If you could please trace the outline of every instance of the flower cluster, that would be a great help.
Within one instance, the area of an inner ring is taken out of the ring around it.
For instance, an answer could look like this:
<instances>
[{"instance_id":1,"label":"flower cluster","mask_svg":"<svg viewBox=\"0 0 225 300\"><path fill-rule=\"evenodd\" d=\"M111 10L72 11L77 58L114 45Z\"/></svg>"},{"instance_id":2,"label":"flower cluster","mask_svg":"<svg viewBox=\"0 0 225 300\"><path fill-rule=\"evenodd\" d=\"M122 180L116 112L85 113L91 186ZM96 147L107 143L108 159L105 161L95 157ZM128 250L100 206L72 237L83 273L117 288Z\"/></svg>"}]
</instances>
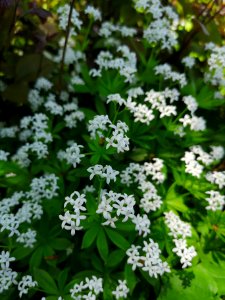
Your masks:
<instances>
[{"instance_id":1,"label":"flower cluster","mask_svg":"<svg viewBox=\"0 0 225 300\"><path fill-rule=\"evenodd\" d=\"M108 116L109 115L98 115L88 122L88 130L90 134L93 139L97 137L95 136L97 135L101 138L105 138L106 144L106 148L107 148L111 147L116 148L118 153L126 151L130 150L129 149L129 138L124 134L128 131L128 127L125 122L119 121L114 125L110 120ZM110 135L106 137L106 132L110 132Z\"/></svg>"},{"instance_id":2,"label":"flower cluster","mask_svg":"<svg viewBox=\"0 0 225 300\"><path fill-rule=\"evenodd\" d=\"M99 294L103 292L103 279L101 278L97 278L96 276L92 276L91 278L86 277L85 280L75 284L71 290L70 288L70 294L72 298L73 299L77 300L78 299L95 300Z\"/></svg>"},{"instance_id":3,"label":"flower cluster","mask_svg":"<svg viewBox=\"0 0 225 300\"><path fill-rule=\"evenodd\" d=\"M116 228L115 222L118 221L119 216L123 217L122 222L126 222L129 218L133 219L134 215L134 210L135 200L133 196L134 195L130 195L118 193L111 191L108 192L104 190L102 190L99 203L98 208L96 211L97 214L102 214L103 217L106 221L101 224L104 225L108 225L114 228Z\"/></svg>"},{"instance_id":4,"label":"flower cluster","mask_svg":"<svg viewBox=\"0 0 225 300\"><path fill-rule=\"evenodd\" d=\"M140 0L135 2L135 6L136 10L144 10L144 12L151 15L152 21L149 25L144 31L143 37L154 47L157 43L163 49L171 50L178 44L176 31L179 23L179 18L177 14L173 10L170 6L163 6L159 0L144 1Z\"/></svg>"},{"instance_id":5,"label":"flower cluster","mask_svg":"<svg viewBox=\"0 0 225 300\"><path fill-rule=\"evenodd\" d=\"M180 159L185 162L185 172L190 174L195 177L200 178L200 177L204 170L204 165L208 166L216 161L221 160L224 155L224 151L223 147L219 146L211 146L211 150L212 149L210 153L205 152L201 146L197 145L190 147L190 151L185 151L185 155ZM211 182L216 182L209 178L214 178L213 177L213 175L210 177L211 172L210 174L209 172L206 178ZM218 176L221 176L220 172ZM198 163L201 162L202 164Z\"/></svg>"},{"instance_id":6,"label":"flower cluster","mask_svg":"<svg viewBox=\"0 0 225 300\"><path fill-rule=\"evenodd\" d=\"M117 70L120 75L125 78L125 82L129 82L129 83L133 82L135 77L135 73L137 72L136 63L137 59L135 53L130 51L128 47L124 45L125 46L120 46L117 50L117 52L121 53L120 57L114 57L112 53L108 51L101 51L98 55L97 59L95 61L98 66L98 69L91 69L90 71L90 75L94 77L100 77L102 74L103 70Z\"/></svg>"},{"instance_id":7,"label":"flower cluster","mask_svg":"<svg viewBox=\"0 0 225 300\"><path fill-rule=\"evenodd\" d=\"M10 263L11 261L15 261L15 259L14 257L10 257L10 253L7 251L2 251L0 254L0 264L1 268L0 273L0 292L1 294L4 290L8 290L12 283L13 284L17 284L16 278L17 276L17 272L13 271L10 267Z\"/></svg>"},{"instance_id":8,"label":"flower cluster","mask_svg":"<svg viewBox=\"0 0 225 300\"><path fill-rule=\"evenodd\" d=\"M62 228L66 229L71 231L71 235L74 235L76 231L80 230L83 228L81 224L81 221L86 219L86 216L82 212L86 211L86 207L83 205L86 203L86 199L84 194L80 194L79 192L75 191L70 195L65 198L64 208L66 211L64 215L59 215L59 217L62 222Z\"/></svg>"},{"instance_id":9,"label":"flower cluster","mask_svg":"<svg viewBox=\"0 0 225 300\"><path fill-rule=\"evenodd\" d=\"M57 181L57 177L53 174L47 174L41 177L33 179L30 185L30 189L26 192L15 192L11 197L2 199L0 206L0 232L7 230L9 233L9 237L17 236L17 242L22 243L24 247L28 247L33 248L36 241L36 231L30 228L25 232L21 229L23 228L22 224L26 223L30 224L34 220L40 219L43 213L42 200L47 199L51 199L59 194L57 192L58 188Z\"/></svg>"},{"instance_id":10,"label":"flower cluster","mask_svg":"<svg viewBox=\"0 0 225 300\"><path fill-rule=\"evenodd\" d=\"M119 173L118 171L114 170L111 166L107 165L105 166L99 165L95 165L93 166L88 168L87 170L90 174L91 172L90 179L90 180L93 179L94 176L98 175L100 178L105 179L106 179L107 184L109 184L111 180L116 181L116 177Z\"/></svg>"},{"instance_id":11,"label":"flower cluster","mask_svg":"<svg viewBox=\"0 0 225 300\"><path fill-rule=\"evenodd\" d=\"M209 71L205 73L205 81L210 83L215 86L224 87L225 85L225 78L224 71L225 65L224 58L225 52L225 48L224 46L220 47L213 43L211 43L206 45L206 50L208 50L211 52L209 57L208 60Z\"/></svg>"},{"instance_id":12,"label":"flower cluster","mask_svg":"<svg viewBox=\"0 0 225 300\"><path fill-rule=\"evenodd\" d=\"M206 200L208 202L208 206L205 208L208 210L216 211L217 210L222 210L225 204L225 196L220 194L219 192L214 190L211 190L206 192L209 196Z\"/></svg>"},{"instance_id":13,"label":"flower cluster","mask_svg":"<svg viewBox=\"0 0 225 300\"><path fill-rule=\"evenodd\" d=\"M116 299L127 298L127 296L129 292L129 287L128 289L126 280L118 280L118 284L116 288L112 293L115 297Z\"/></svg>"},{"instance_id":14,"label":"flower cluster","mask_svg":"<svg viewBox=\"0 0 225 300\"><path fill-rule=\"evenodd\" d=\"M21 298L23 294L27 294L29 288L37 286L37 282L33 280L31 275L25 275L27 276L23 276L21 280L18 284L19 296Z\"/></svg>"},{"instance_id":15,"label":"flower cluster","mask_svg":"<svg viewBox=\"0 0 225 300\"><path fill-rule=\"evenodd\" d=\"M190 237L192 236L191 229L190 225L189 224L182 221L181 221L179 217L171 211L169 212L164 213L165 217L165 222L169 229L170 230L169 235L173 237L173 243L174 241L176 247L171 250L176 253L180 258L180 261L182 265L182 269L192 265L191 261L197 254L193 245L189 247L187 246L187 242L185 238Z\"/></svg>"},{"instance_id":16,"label":"flower cluster","mask_svg":"<svg viewBox=\"0 0 225 300\"><path fill-rule=\"evenodd\" d=\"M185 74L181 74L172 70L172 67L168 64L167 63L165 64L159 65L154 68L156 76L157 75L161 75L166 80L172 80L172 82L179 83L180 86L183 87L187 84L187 80Z\"/></svg>"},{"instance_id":17,"label":"flower cluster","mask_svg":"<svg viewBox=\"0 0 225 300\"><path fill-rule=\"evenodd\" d=\"M163 262L161 258L160 259L161 250L159 249L159 245L156 243L151 239L149 239L149 242L145 241L144 242L144 247L132 245L131 246L126 252L126 253L128 257L128 261L127 262L132 265L132 270L134 270L138 267L142 269L144 271L148 272L149 276L157 278L160 274L160 276L166 273L171 271L167 262Z\"/></svg>"},{"instance_id":18,"label":"flower cluster","mask_svg":"<svg viewBox=\"0 0 225 300\"><path fill-rule=\"evenodd\" d=\"M187 274L182 269L192 266L191 270L198 280L199 267L203 270L206 266L223 265L221 251L224 240L222 226L225 202L224 189L225 185L224 156L222 129L207 120L218 112L218 121L224 117L219 106L224 103L225 83L225 46L210 44L196 54L188 32L194 24L192 16L178 15L175 10L182 11L184 2L165 5L161 0L133 0L120 2L120 13L114 12L115 4L108 13L104 4L102 12L84 0L64 5L58 1L40 1L29 9L30 13L19 19L19 31L12 31L9 37L10 47L4 47L4 63L0 65L0 89L3 99L14 101L19 82L23 84L21 91L29 89L22 105L21 116L12 114L7 122L0 122L0 183L1 189L0 210L0 229L1 247L5 250L0 252L0 298L27 298L91 300L103 299L142 299L150 297L145 285L148 280L156 298L161 299L174 288L174 277ZM198 18L209 20L211 6L202 3L203 12ZM210 299L223 296L223 288L210 289ZM20 38L26 32L27 24L32 24L33 39ZM31 58L40 56L28 70L21 70L22 65L27 65ZM217 241L207 256L205 244L213 242L213 236ZM24 12L28 8L21 0L18 11ZM14 72L6 73L11 69L12 62L8 65L9 58L16 63ZM192 283L190 279L190 286L181 292L191 294ZM188 43L189 52L184 51L183 41ZM172 58L179 52L179 62L174 62ZM129 20L129 26L125 23L130 11L133 15ZM200 48L203 43L195 36L195 41ZM197 248L203 260L197 259ZM13 50L11 56L7 54L8 48ZM34 55L27 55L26 51L34 51ZM214 0L213 11L218 4ZM27 295L31 287L33 295ZM160 279L165 274L167 281ZM179 31L186 31L180 37ZM14 21L18 23L18 13Z\"/></svg>"},{"instance_id":19,"label":"flower cluster","mask_svg":"<svg viewBox=\"0 0 225 300\"><path fill-rule=\"evenodd\" d=\"M58 159L62 160L66 160L68 164L72 164L74 168L81 162L82 157L86 156L80 153L80 148L83 148L83 146L71 141L69 147L64 150L66 151L60 150L57 155Z\"/></svg>"},{"instance_id":20,"label":"flower cluster","mask_svg":"<svg viewBox=\"0 0 225 300\"><path fill-rule=\"evenodd\" d=\"M215 184L220 188L218 189L223 189L225 186L225 171L211 171L213 172L208 172L205 176L206 180L213 184Z\"/></svg>"},{"instance_id":21,"label":"flower cluster","mask_svg":"<svg viewBox=\"0 0 225 300\"><path fill-rule=\"evenodd\" d=\"M153 162L147 163L147 162L142 165L137 164L133 163L129 164L129 166L121 172L121 182L129 186L133 183L137 183L139 188L144 196L140 200L140 206L146 213L157 210L161 206L162 202L161 197L158 195L157 190L153 183L148 180L149 175L157 184L161 183L165 180L165 176L162 171L163 169L163 161L157 158L153 158Z\"/></svg>"},{"instance_id":22,"label":"flower cluster","mask_svg":"<svg viewBox=\"0 0 225 300\"><path fill-rule=\"evenodd\" d=\"M59 25L61 29L66 30L68 22L69 13L70 9L70 6L67 4L63 5L65 6L60 6L57 11L59 18ZM81 29L82 22L79 18L79 13L73 8L72 14L71 21L75 28L80 29Z\"/></svg>"}]
</instances>

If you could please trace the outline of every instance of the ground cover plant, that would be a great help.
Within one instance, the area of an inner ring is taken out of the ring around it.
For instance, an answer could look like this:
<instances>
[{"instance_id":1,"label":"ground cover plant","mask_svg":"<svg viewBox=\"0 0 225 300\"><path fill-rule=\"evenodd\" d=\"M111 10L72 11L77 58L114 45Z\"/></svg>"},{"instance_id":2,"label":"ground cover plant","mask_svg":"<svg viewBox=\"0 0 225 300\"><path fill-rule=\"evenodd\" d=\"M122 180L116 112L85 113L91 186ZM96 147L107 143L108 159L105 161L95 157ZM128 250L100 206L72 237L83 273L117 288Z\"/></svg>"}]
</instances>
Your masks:
<instances>
[{"instance_id":1,"label":"ground cover plant","mask_svg":"<svg viewBox=\"0 0 225 300\"><path fill-rule=\"evenodd\" d=\"M200 2L147 0L121 1L35 1L1 0L0 5L0 51L1 55L0 68L1 114L0 135L0 299L66 299L105 299L210 300L225 299L225 218L224 207L225 167L224 163L225 127L225 87L224 4L219 1Z\"/></svg>"}]
</instances>

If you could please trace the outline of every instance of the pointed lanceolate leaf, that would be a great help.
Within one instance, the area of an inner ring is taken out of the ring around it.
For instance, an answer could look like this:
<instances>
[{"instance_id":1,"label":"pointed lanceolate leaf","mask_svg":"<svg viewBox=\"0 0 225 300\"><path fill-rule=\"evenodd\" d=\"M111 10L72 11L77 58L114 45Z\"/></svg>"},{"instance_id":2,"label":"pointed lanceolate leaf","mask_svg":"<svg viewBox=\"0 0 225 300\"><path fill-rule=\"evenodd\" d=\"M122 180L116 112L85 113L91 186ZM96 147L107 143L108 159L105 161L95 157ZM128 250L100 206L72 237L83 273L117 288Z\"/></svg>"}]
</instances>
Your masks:
<instances>
[{"instance_id":1,"label":"pointed lanceolate leaf","mask_svg":"<svg viewBox=\"0 0 225 300\"><path fill-rule=\"evenodd\" d=\"M107 261L108 253L108 246L107 239L105 233L103 229L101 229L98 234L97 239L97 246L99 253L101 257L105 262Z\"/></svg>"},{"instance_id":2,"label":"pointed lanceolate leaf","mask_svg":"<svg viewBox=\"0 0 225 300\"><path fill-rule=\"evenodd\" d=\"M106 231L109 238L115 245L122 249L126 251L130 246L130 244L121 234L116 231L112 229L106 228Z\"/></svg>"},{"instance_id":3,"label":"pointed lanceolate leaf","mask_svg":"<svg viewBox=\"0 0 225 300\"><path fill-rule=\"evenodd\" d=\"M90 229L88 229L84 235L82 242L82 247L83 249L86 248L90 247L93 243L99 231L99 226L96 222Z\"/></svg>"},{"instance_id":4,"label":"pointed lanceolate leaf","mask_svg":"<svg viewBox=\"0 0 225 300\"><path fill-rule=\"evenodd\" d=\"M34 277L35 279L38 283L39 287L43 289L46 293L56 295L58 295L59 292L56 284L52 277L46 271L39 269L35 269L34 272Z\"/></svg>"}]
</instances>

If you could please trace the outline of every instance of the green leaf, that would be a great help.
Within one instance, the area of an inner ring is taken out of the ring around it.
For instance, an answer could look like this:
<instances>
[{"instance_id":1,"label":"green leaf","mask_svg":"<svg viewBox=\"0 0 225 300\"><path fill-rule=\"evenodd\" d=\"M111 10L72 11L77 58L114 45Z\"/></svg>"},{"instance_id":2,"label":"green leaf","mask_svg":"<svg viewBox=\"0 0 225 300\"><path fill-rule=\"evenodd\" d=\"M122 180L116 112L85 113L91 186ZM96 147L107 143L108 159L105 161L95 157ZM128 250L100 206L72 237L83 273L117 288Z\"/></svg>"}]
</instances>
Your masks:
<instances>
[{"instance_id":1,"label":"green leaf","mask_svg":"<svg viewBox=\"0 0 225 300\"><path fill-rule=\"evenodd\" d=\"M191 300L189 299L196 300L202 299L207 300L216 300L221 298L217 296L217 287L216 283L209 272L205 269L200 264L192 268L193 273L190 271L181 271L176 274L171 274L168 281L165 281L163 286L162 286L160 294L157 300ZM191 280L187 281L188 278L191 278Z\"/></svg>"},{"instance_id":2,"label":"green leaf","mask_svg":"<svg viewBox=\"0 0 225 300\"><path fill-rule=\"evenodd\" d=\"M99 257L100 256L97 256L94 252L91 256L91 262L93 266L97 271L104 272L104 267L102 261Z\"/></svg>"},{"instance_id":3,"label":"green leaf","mask_svg":"<svg viewBox=\"0 0 225 300\"><path fill-rule=\"evenodd\" d=\"M61 293L64 289L64 287L66 283L68 276L69 268L67 268L65 269L59 273L57 280L60 292L61 290Z\"/></svg>"},{"instance_id":4,"label":"green leaf","mask_svg":"<svg viewBox=\"0 0 225 300\"><path fill-rule=\"evenodd\" d=\"M57 295L59 294L59 292L56 284L52 277L46 271L39 269L35 269L34 272L34 277L36 281L37 281L39 286L45 291L50 294Z\"/></svg>"},{"instance_id":5,"label":"green leaf","mask_svg":"<svg viewBox=\"0 0 225 300\"><path fill-rule=\"evenodd\" d=\"M92 164L97 164L99 161L101 157L101 155L97 154L95 154L91 157L90 162Z\"/></svg>"},{"instance_id":6,"label":"green leaf","mask_svg":"<svg viewBox=\"0 0 225 300\"><path fill-rule=\"evenodd\" d=\"M166 204L168 209L173 209L177 211L184 212L188 210L188 207L184 204L184 200L182 196L177 194L175 189L176 187L176 183L175 183L171 185L167 193L165 201Z\"/></svg>"},{"instance_id":7,"label":"green leaf","mask_svg":"<svg viewBox=\"0 0 225 300\"><path fill-rule=\"evenodd\" d=\"M219 263L212 262L208 261L204 261L202 264L202 268L204 268L206 273L207 271L212 277L215 281L218 289L218 294L222 296L223 295L225 295L225 265L224 261L221 261L220 259Z\"/></svg>"},{"instance_id":8,"label":"green leaf","mask_svg":"<svg viewBox=\"0 0 225 300\"><path fill-rule=\"evenodd\" d=\"M116 231L112 229L106 228L106 232L110 240L117 246L122 249L126 251L130 246L130 243L120 234Z\"/></svg>"},{"instance_id":9,"label":"green leaf","mask_svg":"<svg viewBox=\"0 0 225 300\"><path fill-rule=\"evenodd\" d=\"M97 201L96 197L91 194L92 193L87 193L87 201L86 206L89 214L94 215L96 214L97 206Z\"/></svg>"},{"instance_id":10,"label":"green leaf","mask_svg":"<svg viewBox=\"0 0 225 300\"><path fill-rule=\"evenodd\" d=\"M37 248L32 255L30 261L29 260L30 267L31 269L35 267L38 267L41 263L43 256L43 246L42 248L41 246Z\"/></svg>"},{"instance_id":11,"label":"green leaf","mask_svg":"<svg viewBox=\"0 0 225 300\"><path fill-rule=\"evenodd\" d=\"M99 224L95 223L91 226L91 228L86 231L83 238L82 243L81 249L82 247L82 249L90 247L93 243L100 229Z\"/></svg>"},{"instance_id":12,"label":"green leaf","mask_svg":"<svg viewBox=\"0 0 225 300\"><path fill-rule=\"evenodd\" d=\"M68 239L64 238L54 238L53 240L52 238L49 244L53 249L60 250L65 250L71 246L71 243Z\"/></svg>"},{"instance_id":13,"label":"green leaf","mask_svg":"<svg viewBox=\"0 0 225 300\"><path fill-rule=\"evenodd\" d=\"M97 240L97 248L101 257L104 261L105 262L107 261L108 253L108 245L106 236L104 230L103 231L102 227L98 233Z\"/></svg>"},{"instance_id":14,"label":"green leaf","mask_svg":"<svg viewBox=\"0 0 225 300\"><path fill-rule=\"evenodd\" d=\"M107 264L108 267L115 267L120 264L122 260L123 260L125 256L125 252L123 250L119 249L112 251L109 255L108 257Z\"/></svg>"},{"instance_id":15,"label":"green leaf","mask_svg":"<svg viewBox=\"0 0 225 300\"><path fill-rule=\"evenodd\" d=\"M20 260L24 258L33 252L34 249L32 248L19 247L15 249L12 253L12 257L14 257L17 259L15 260Z\"/></svg>"},{"instance_id":16,"label":"green leaf","mask_svg":"<svg viewBox=\"0 0 225 300\"><path fill-rule=\"evenodd\" d=\"M133 271L131 266L127 264L126 264L124 272L125 274L125 278L127 282L128 287L130 291L131 294L132 292L133 291L135 287L138 282L138 280L135 275L134 271Z\"/></svg>"}]
</instances>

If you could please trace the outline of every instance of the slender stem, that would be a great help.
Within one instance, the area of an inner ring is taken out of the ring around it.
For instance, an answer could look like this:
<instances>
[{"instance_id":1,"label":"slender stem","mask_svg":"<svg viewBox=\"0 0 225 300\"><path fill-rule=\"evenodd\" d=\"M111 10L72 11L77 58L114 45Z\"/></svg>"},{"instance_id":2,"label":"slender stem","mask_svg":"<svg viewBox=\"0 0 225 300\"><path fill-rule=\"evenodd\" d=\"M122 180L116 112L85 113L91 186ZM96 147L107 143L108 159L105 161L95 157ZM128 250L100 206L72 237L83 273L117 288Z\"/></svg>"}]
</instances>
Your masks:
<instances>
[{"instance_id":1,"label":"slender stem","mask_svg":"<svg viewBox=\"0 0 225 300\"><path fill-rule=\"evenodd\" d=\"M189 110L186 108L176 117L176 119L171 123L174 124Z\"/></svg>"},{"instance_id":2,"label":"slender stem","mask_svg":"<svg viewBox=\"0 0 225 300\"><path fill-rule=\"evenodd\" d=\"M60 94L62 87L62 81L64 69L64 64L65 60L66 50L68 42L70 30L71 23L71 19L74 5L75 1L76 0L71 0L70 7L70 9L69 13L67 26L66 31L65 41L64 43L62 56L60 64L59 79L59 94Z\"/></svg>"},{"instance_id":3,"label":"slender stem","mask_svg":"<svg viewBox=\"0 0 225 300\"><path fill-rule=\"evenodd\" d=\"M212 1L208 1L210 2L205 5L205 6L200 12L197 16L197 18L201 17L205 11L210 9L211 2L214 6L214 0L210 0Z\"/></svg>"},{"instance_id":4,"label":"slender stem","mask_svg":"<svg viewBox=\"0 0 225 300\"><path fill-rule=\"evenodd\" d=\"M87 41L89 33L91 29L93 23L93 19L91 18L89 22L88 27L86 31L83 43L81 47L81 50L84 51L86 49L87 45Z\"/></svg>"},{"instance_id":5,"label":"slender stem","mask_svg":"<svg viewBox=\"0 0 225 300\"><path fill-rule=\"evenodd\" d=\"M14 11L13 15L13 19L11 25L9 29L9 36L10 36L13 30L15 24L16 18L16 14L19 3L20 0L17 0L15 3Z\"/></svg>"},{"instance_id":6,"label":"slender stem","mask_svg":"<svg viewBox=\"0 0 225 300\"><path fill-rule=\"evenodd\" d=\"M215 12L215 14L210 17L205 23L206 24L210 23L225 7L225 5L222 5L220 9L219 10Z\"/></svg>"}]
</instances>

